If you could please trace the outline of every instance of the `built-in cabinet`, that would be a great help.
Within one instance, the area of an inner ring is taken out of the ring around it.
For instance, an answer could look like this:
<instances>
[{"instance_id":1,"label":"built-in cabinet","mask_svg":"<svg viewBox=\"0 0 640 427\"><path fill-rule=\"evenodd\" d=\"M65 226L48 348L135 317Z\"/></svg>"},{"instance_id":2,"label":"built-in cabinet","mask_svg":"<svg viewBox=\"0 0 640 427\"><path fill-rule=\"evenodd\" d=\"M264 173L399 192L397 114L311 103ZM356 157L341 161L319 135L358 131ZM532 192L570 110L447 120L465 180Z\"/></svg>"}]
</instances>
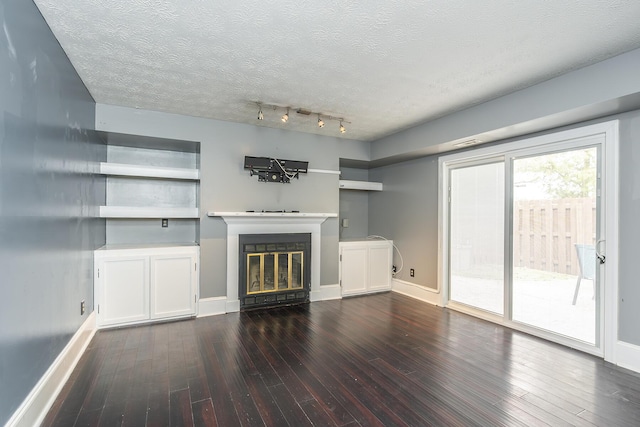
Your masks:
<instances>
[{"instance_id":1,"label":"built-in cabinet","mask_svg":"<svg viewBox=\"0 0 640 427\"><path fill-rule=\"evenodd\" d=\"M199 276L198 271L199 247L195 245L171 246L130 247L120 245L103 247L95 252L94 305L96 310L98 327L135 324L158 320L195 316L198 293Z\"/></svg>"},{"instance_id":2,"label":"built-in cabinet","mask_svg":"<svg viewBox=\"0 0 640 427\"><path fill-rule=\"evenodd\" d=\"M188 317L196 314L199 277L197 266L199 262L199 180L200 144L196 142L105 132L99 132L105 141L107 161L98 164L98 172L106 177L105 203L99 208L99 216L106 219L106 245L95 252L95 285L94 300L98 327L120 326L160 320Z\"/></svg>"},{"instance_id":3,"label":"built-in cabinet","mask_svg":"<svg viewBox=\"0 0 640 427\"><path fill-rule=\"evenodd\" d=\"M362 241L348 241L339 243L340 264L339 273L339 278L343 296L371 293L391 290L393 246L390 240L364 240Z\"/></svg>"}]
</instances>

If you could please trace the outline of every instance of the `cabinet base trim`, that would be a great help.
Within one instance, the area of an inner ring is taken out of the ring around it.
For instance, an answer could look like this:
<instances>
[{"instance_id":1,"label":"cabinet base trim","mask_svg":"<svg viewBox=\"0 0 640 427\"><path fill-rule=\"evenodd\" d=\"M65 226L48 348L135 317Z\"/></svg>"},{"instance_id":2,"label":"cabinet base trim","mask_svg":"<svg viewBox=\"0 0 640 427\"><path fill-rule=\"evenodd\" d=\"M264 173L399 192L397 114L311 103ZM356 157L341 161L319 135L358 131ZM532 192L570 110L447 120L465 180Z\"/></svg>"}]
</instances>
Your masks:
<instances>
[{"instance_id":1,"label":"cabinet base trim","mask_svg":"<svg viewBox=\"0 0 640 427\"><path fill-rule=\"evenodd\" d=\"M201 298L198 302L198 313L197 317L205 317L215 315L224 314L226 313L227 301L226 297L219 297Z\"/></svg>"},{"instance_id":2,"label":"cabinet base trim","mask_svg":"<svg viewBox=\"0 0 640 427\"><path fill-rule=\"evenodd\" d=\"M16 427L40 425L52 405L96 332L95 310L87 318L73 336L69 342L51 365L7 423L6 427Z\"/></svg>"}]
</instances>

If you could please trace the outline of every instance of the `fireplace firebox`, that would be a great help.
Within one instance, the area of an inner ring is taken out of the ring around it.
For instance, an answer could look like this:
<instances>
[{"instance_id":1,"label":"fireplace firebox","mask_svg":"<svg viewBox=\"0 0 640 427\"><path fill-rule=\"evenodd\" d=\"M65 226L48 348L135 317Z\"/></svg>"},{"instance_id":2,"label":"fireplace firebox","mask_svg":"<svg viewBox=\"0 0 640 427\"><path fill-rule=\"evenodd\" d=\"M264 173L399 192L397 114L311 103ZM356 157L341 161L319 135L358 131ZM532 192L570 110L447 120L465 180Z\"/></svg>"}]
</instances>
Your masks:
<instances>
[{"instance_id":1,"label":"fireplace firebox","mask_svg":"<svg viewBox=\"0 0 640 427\"><path fill-rule=\"evenodd\" d=\"M239 234L239 292L240 306L242 310L255 308L304 303L309 302L310 280L311 233L287 233L283 234Z\"/></svg>"}]
</instances>

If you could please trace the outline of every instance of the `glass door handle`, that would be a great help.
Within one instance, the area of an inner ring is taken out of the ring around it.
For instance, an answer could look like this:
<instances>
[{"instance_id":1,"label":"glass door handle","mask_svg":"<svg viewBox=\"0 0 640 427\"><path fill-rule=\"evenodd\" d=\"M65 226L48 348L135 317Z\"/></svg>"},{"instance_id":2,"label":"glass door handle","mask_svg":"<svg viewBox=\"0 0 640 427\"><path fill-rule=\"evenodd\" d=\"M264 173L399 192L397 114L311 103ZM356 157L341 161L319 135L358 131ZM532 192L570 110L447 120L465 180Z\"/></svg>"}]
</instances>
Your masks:
<instances>
[{"instance_id":1,"label":"glass door handle","mask_svg":"<svg viewBox=\"0 0 640 427\"><path fill-rule=\"evenodd\" d=\"M605 239L601 239L597 241L595 245L595 254L597 259L599 260L600 264L604 264L606 260L606 258L605 254L599 251L599 247L601 243L605 242Z\"/></svg>"}]
</instances>

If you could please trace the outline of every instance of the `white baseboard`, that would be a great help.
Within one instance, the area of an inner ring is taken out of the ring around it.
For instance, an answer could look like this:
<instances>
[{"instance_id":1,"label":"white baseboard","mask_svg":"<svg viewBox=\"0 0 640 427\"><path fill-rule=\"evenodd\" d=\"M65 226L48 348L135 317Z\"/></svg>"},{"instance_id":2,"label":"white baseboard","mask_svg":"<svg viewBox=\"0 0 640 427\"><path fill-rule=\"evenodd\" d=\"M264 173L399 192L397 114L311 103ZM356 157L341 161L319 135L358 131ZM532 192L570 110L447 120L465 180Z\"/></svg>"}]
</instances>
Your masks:
<instances>
[{"instance_id":1,"label":"white baseboard","mask_svg":"<svg viewBox=\"0 0 640 427\"><path fill-rule=\"evenodd\" d=\"M225 304L225 313L239 312L240 310L240 301L239 299L233 300L226 300L225 298L226 303Z\"/></svg>"},{"instance_id":2,"label":"white baseboard","mask_svg":"<svg viewBox=\"0 0 640 427\"><path fill-rule=\"evenodd\" d=\"M629 369L636 372L640 372L640 346L621 341L616 342L616 364L624 368Z\"/></svg>"},{"instance_id":3,"label":"white baseboard","mask_svg":"<svg viewBox=\"0 0 640 427\"><path fill-rule=\"evenodd\" d=\"M55 360L40 379L4 427L29 427L40 425L61 390L96 332L95 311L90 314Z\"/></svg>"},{"instance_id":4,"label":"white baseboard","mask_svg":"<svg viewBox=\"0 0 640 427\"><path fill-rule=\"evenodd\" d=\"M324 285L320 286L320 296L322 301L329 300L341 299L342 297L341 287L338 283L334 285Z\"/></svg>"},{"instance_id":5,"label":"white baseboard","mask_svg":"<svg viewBox=\"0 0 640 427\"><path fill-rule=\"evenodd\" d=\"M440 305L440 293L433 289L397 279L392 279L392 291L435 305Z\"/></svg>"},{"instance_id":6,"label":"white baseboard","mask_svg":"<svg viewBox=\"0 0 640 427\"><path fill-rule=\"evenodd\" d=\"M216 297L204 298L199 299L198 304L198 313L197 317L205 317L214 315L225 314L227 306L227 298L224 296L220 297Z\"/></svg>"}]
</instances>

